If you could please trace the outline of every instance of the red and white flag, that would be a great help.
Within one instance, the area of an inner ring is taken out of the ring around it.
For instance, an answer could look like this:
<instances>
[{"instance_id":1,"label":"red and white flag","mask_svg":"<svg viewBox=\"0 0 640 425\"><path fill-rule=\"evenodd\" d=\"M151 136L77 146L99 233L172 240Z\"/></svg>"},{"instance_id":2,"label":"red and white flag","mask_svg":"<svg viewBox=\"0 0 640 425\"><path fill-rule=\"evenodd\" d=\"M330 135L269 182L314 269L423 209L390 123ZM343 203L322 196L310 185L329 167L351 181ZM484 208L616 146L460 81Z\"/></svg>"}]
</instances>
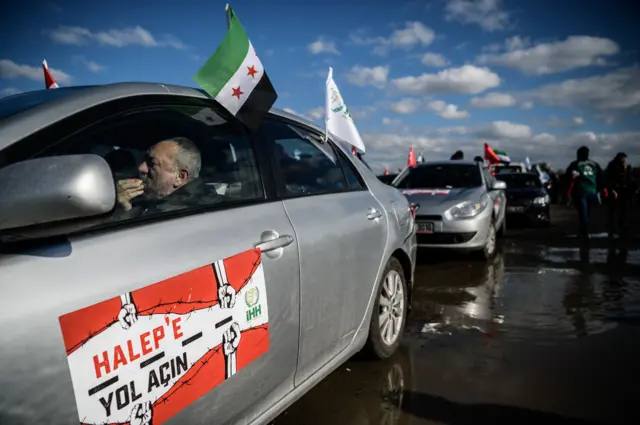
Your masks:
<instances>
[{"instance_id":1,"label":"red and white flag","mask_svg":"<svg viewBox=\"0 0 640 425\"><path fill-rule=\"evenodd\" d=\"M48 67L47 61L43 60L42 64L44 73L44 77L45 85L46 89L55 89L60 87L58 85L50 73Z\"/></svg>"},{"instance_id":2,"label":"red and white flag","mask_svg":"<svg viewBox=\"0 0 640 425\"><path fill-rule=\"evenodd\" d=\"M407 167L416 167L417 165L416 156L413 147L411 147L409 152L407 164Z\"/></svg>"}]
</instances>

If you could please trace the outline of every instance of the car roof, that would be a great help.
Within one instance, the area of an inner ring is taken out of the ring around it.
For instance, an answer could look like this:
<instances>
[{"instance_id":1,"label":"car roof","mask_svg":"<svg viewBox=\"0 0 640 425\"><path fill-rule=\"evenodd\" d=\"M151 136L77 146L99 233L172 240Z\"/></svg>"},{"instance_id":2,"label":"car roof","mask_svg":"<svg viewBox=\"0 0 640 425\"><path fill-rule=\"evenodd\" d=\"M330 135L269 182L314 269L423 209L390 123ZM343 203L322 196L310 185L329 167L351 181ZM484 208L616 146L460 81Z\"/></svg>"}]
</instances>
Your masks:
<instances>
[{"instance_id":1,"label":"car roof","mask_svg":"<svg viewBox=\"0 0 640 425\"><path fill-rule=\"evenodd\" d=\"M4 103L7 108L13 102L24 102L17 109L18 113L0 121L0 150L29 135L38 130L91 107L115 100L136 96L151 95L175 96L214 100L202 90L190 87L157 83L131 82L129 83L117 83L101 85L64 87L52 90L40 90L10 96L0 99L0 111ZM271 108L270 114L288 119L304 125L320 132L325 131L312 122L301 117L276 108Z\"/></svg>"}]
</instances>

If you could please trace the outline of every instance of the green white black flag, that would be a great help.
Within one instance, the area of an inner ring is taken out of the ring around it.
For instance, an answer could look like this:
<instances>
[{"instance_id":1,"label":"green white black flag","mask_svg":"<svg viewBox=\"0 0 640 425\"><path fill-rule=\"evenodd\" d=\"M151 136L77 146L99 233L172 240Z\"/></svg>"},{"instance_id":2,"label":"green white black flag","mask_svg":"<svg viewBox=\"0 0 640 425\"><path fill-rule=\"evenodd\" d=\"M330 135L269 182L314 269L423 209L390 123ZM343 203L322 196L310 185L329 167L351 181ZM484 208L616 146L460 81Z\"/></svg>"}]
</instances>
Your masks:
<instances>
[{"instance_id":1,"label":"green white black flag","mask_svg":"<svg viewBox=\"0 0 640 425\"><path fill-rule=\"evenodd\" d=\"M231 113L251 129L256 129L277 99L277 94L270 81L245 31L229 5L226 8L228 27L228 32L214 53L196 74L193 79L200 87Z\"/></svg>"}]
</instances>

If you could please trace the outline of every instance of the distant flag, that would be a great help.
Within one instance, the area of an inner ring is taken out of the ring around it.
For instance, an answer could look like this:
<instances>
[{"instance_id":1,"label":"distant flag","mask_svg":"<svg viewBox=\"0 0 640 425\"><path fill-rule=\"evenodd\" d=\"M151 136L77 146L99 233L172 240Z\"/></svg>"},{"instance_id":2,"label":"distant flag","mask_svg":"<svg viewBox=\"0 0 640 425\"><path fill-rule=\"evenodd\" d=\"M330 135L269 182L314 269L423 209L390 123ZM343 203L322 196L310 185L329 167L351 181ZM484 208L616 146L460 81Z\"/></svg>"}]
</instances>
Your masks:
<instances>
[{"instance_id":1,"label":"distant flag","mask_svg":"<svg viewBox=\"0 0 640 425\"><path fill-rule=\"evenodd\" d=\"M330 66L326 84L326 107L325 111L326 131L336 136L355 147L362 152L366 152L365 146L346 105L332 76L332 69Z\"/></svg>"},{"instance_id":2,"label":"distant flag","mask_svg":"<svg viewBox=\"0 0 640 425\"><path fill-rule=\"evenodd\" d=\"M213 54L200 69L193 78L198 85L233 115L251 129L257 129L263 119L277 99L277 94L260 61L243 27L227 3L226 10L228 30L222 42Z\"/></svg>"},{"instance_id":3,"label":"distant flag","mask_svg":"<svg viewBox=\"0 0 640 425\"><path fill-rule=\"evenodd\" d=\"M385 168L384 175L388 175L389 173L389 172L388 168Z\"/></svg>"},{"instance_id":4,"label":"distant flag","mask_svg":"<svg viewBox=\"0 0 640 425\"><path fill-rule=\"evenodd\" d=\"M357 149L354 147L352 147L351 150L352 154L357 157L358 155Z\"/></svg>"},{"instance_id":5,"label":"distant flag","mask_svg":"<svg viewBox=\"0 0 640 425\"><path fill-rule=\"evenodd\" d=\"M407 164L407 167L416 167L417 164L415 152L413 148L414 147L411 147L409 152Z\"/></svg>"},{"instance_id":6,"label":"distant flag","mask_svg":"<svg viewBox=\"0 0 640 425\"><path fill-rule=\"evenodd\" d=\"M417 162L419 163L423 163L424 161L423 153L422 152L418 155Z\"/></svg>"},{"instance_id":7,"label":"distant flag","mask_svg":"<svg viewBox=\"0 0 640 425\"><path fill-rule=\"evenodd\" d=\"M495 150L489 145L486 142L484 145L484 159L488 161L491 164L496 164L502 162L511 162L511 161L506 152Z\"/></svg>"},{"instance_id":8,"label":"distant flag","mask_svg":"<svg viewBox=\"0 0 640 425\"><path fill-rule=\"evenodd\" d=\"M527 170L531 170L532 168L531 162L529 157L527 156L525 159L525 165L527 169Z\"/></svg>"},{"instance_id":9,"label":"distant flag","mask_svg":"<svg viewBox=\"0 0 640 425\"><path fill-rule=\"evenodd\" d=\"M45 60L44 59L42 63L44 75L45 87L47 89L56 89L60 87L58 85L50 73L48 67L47 61Z\"/></svg>"}]
</instances>

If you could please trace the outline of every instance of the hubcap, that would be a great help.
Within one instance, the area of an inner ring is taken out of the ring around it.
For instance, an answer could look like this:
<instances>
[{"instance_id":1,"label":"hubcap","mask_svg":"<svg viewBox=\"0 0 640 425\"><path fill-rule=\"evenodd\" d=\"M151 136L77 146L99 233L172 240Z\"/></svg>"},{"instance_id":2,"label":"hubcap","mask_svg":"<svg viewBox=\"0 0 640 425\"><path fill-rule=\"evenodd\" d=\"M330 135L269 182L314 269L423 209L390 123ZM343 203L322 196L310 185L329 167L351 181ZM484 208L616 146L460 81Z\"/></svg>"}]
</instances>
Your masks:
<instances>
[{"instance_id":1,"label":"hubcap","mask_svg":"<svg viewBox=\"0 0 640 425\"><path fill-rule=\"evenodd\" d=\"M402 368L399 364L395 364L388 373L386 385L383 391L383 400L386 400L383 404L383 416L381 421L381 425L393 425L397 424L402 414L401 410L405 388L404 377L404 373Z\"/></svg>"},{"instance_id":2,"label":"hubcap","mask_svg":"<svg viewBox=\"0 0 640 425\"><path fill-rule=\"evenodd\" d=\"M495 248L496 238L495 229L493 224L491 224L489 230L489 232L486 244L486 249L488 254L492 254Z\"/></svg>"},{"instance_id":3,"label":"hubcap","mask_svg":"<svg viewBox=\"0 0 640 425\"><path fill-rule=\"evenodd\" d=\"M382 283L382 289L380 293L379 306L379 320L380 334L383 341L386 345L391 346L396 342L403 324L405 304L404 297L404 290L401 277L397 271L391 270L387 275Z\"/></svg>"}]
</instances>

